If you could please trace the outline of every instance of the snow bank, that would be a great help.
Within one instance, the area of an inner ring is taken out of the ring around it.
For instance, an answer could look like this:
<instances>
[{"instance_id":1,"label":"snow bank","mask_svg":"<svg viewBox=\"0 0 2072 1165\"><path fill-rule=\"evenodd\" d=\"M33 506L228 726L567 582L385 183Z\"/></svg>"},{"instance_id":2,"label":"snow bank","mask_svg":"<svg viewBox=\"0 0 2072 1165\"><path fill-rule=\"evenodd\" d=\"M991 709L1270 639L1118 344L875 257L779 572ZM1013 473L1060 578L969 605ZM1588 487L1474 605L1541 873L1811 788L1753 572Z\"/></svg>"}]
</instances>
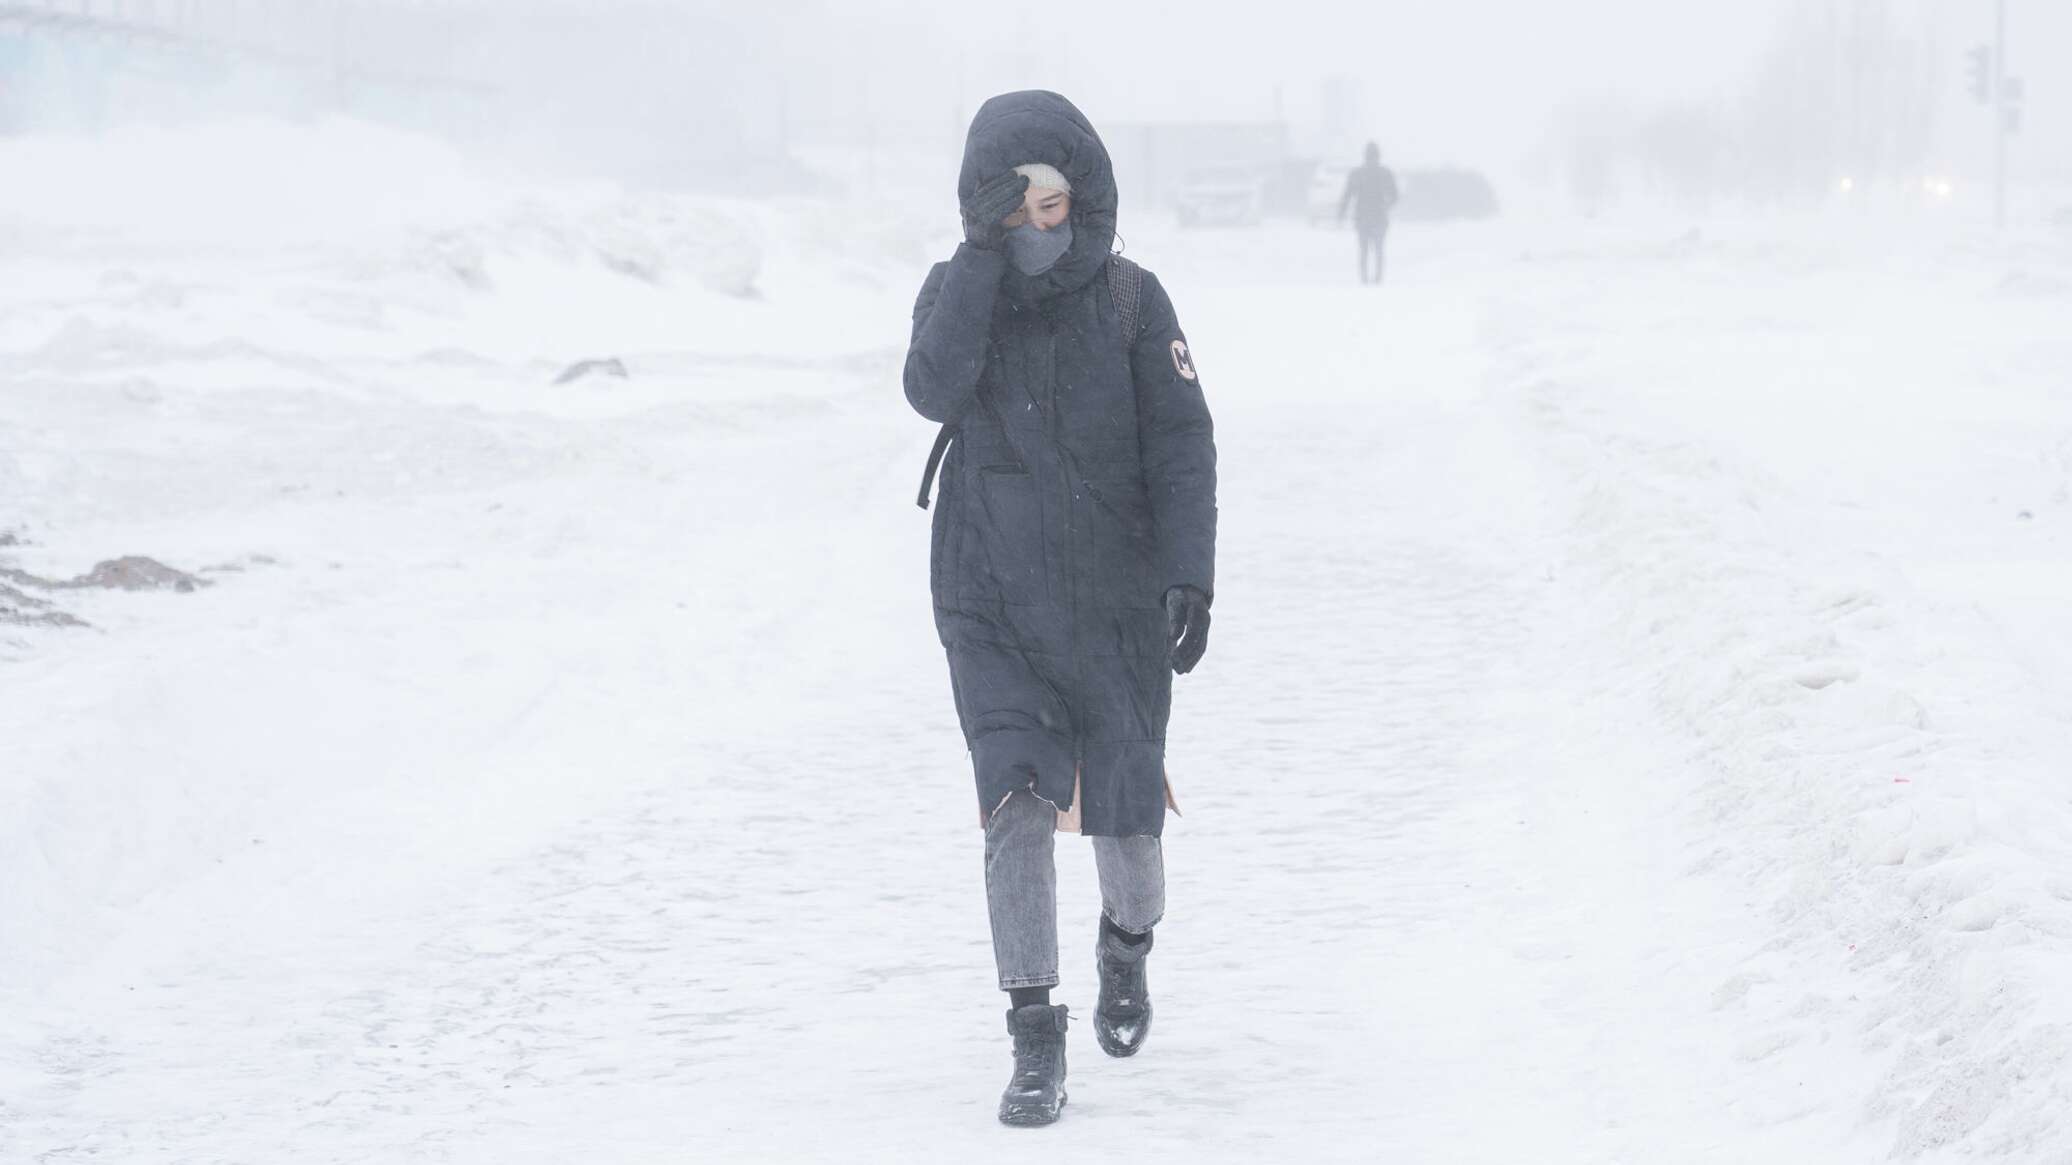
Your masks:
<instances>
[{"instance_id":1,"label":"snow bank","mask_svg":"<svg viewBox=\"0 0 2072 1165\"><path fill-rule=\"evenodd\" d=\"M737 384L716 361L798 361L803 367L878 349L898 328L912 268L935 232L920 218L813 202L758 203L529 178L484 165L430 139L335 119L303 126L272 123L125 131L98 140L23 139L0 142L0 168L35 178L0 191L0 237L15 241L0 302L0 371L20 383L128 392L290 390L357 396L411 394L430 400L518 410L645 408L667 399L727 397ZM608 399L594 380L567 391L546 391L566 368L615 357L631 372Z\"/></svg>"},{"instance_id":2,"label":"snow bank","mask_svg":"<svg viewBox=\"0 0 2072 1165\"><path fill-rule=\"evenodd\" d=\"M2072 1002L2072 811L2063 794L2072 723L2063 704L2067 623L1996 605L1992 594L2010 559L2048 562L2060 580L2072 559L2062 435L2072 418L2058 378L2041 370L2072 361L2067 335L2038 312L2006 304L1999 269L2050 261L2034 247L1977 255L1968 244L1896 247L1831 236L1779 248L1790 275L1758 282L1751 271L1777 266L1763 250L1701 242L1646 268L1619 263L1616 284L1585 274L1605 260L1578 254L1531 278L1591 291L1564 311L1519 314L1505 331L1507 380L1547 426L1546 453L1578 487L1565 580L1586 639L1628 671L1613 682L1643 695L1692 746L1698 780L1687 788L1689 869L1740 881L1776 924L1777 940L1719 971L1718 1007L1744 1017L1750 1058L1783 1062L1785 1079L1865 1079L1859 1121L1886 1136L1889 1155L2061 1161L2072 1138ZM1762 1124L1796 1119L1808 1097L1783 1089L1743 1098L1746 1117ZM1938 585L1951 561L1969 563L1968 586ZM1591 319L1621 321L1617 343L1590 335Z\"/></svg>"},{"instance_id":3,"label":"snow bank","mask_svg":"<svg viewBox=\"0 0 2072 1165\"><path fill-rule=\"evenodd\" d=\"M0 984L40 984L147 916L151 903L268 838L343 788L388 788L351 743L373 724L413 722L392 753L479 771L411 712L462 695L436 689L438 645L415 643L407 624L365 631L388 693L364 693L365 665L326 674L324 628L370 588L418 594L469 553L465 541L427 532L447 498L472 532L530 483L584 476L586 460L609 448L601 473L650 469L616 428L648 426L680 435L678 455L705 462L744 425L854 394L860 375L882 373L887 338L904 334L910 267L926 233L892 215L861 220L830 204L765 204L533 179L487 168L428 138L340 120L123 130L100 138L0 140L0 202L0 372L11 406L0 435L0 567L62 579L131 553L224 582L205 595L126 596L68 592L57 608L92 625L68 638L42 626L0 625L5 666L34 671L42 712L0 771ZM126 675L121 661L140 639L195 686ZM181 635L187 620L280 627L287 640ZM628 375L555 381L572 364L616 357ZM551 797L498 810L521 824L553 811ZM225 728L221 713L243 706L247 728ZM547 683L520 666L512 683Z\"/></svg>"}]
</instances>

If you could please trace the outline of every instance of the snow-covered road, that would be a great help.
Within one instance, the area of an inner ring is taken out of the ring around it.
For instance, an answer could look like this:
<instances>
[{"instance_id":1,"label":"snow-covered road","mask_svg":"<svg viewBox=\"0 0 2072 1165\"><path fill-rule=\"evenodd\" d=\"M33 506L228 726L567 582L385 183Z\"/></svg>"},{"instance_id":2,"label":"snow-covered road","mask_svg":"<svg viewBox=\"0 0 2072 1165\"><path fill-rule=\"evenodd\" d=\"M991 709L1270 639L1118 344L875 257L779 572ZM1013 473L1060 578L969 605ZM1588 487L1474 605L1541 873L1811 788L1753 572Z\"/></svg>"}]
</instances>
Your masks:
<instances>
[{"instance_id":1,"label":"snow-covered road","mask_svg":"<svg viewBox=\"0 0 2072 1165\"><path fill-rule=\"evenodd\" d=\"M1818 438L1875 429L1931 450L1932 410L1852 410L1945 353L1931 338L1854 352L1884 322L1836 311L1828 286L1862 270L1841 244L1776 254L1581 236L1567 253L1526 253L1514 233L1403 231L1389 288L1353 285L1341 236L1283 230L1132 239L1173 290L1218 417L1224 511L1216 627L1204 668L1180 682L1171 766L1183 816L1168 833L1172 907L1152 967L1160 1020L1145 1055L1111 1062L1075 1030L1067 1119L1037 1134L993 1122L1008 1055L986 942L975 806L925 602L926 522L908 500L930 432L899 400L897 366L910 269L789 300L780 264L763 313L851 311L824 330L884 339L746 354L721 330L645 359L661 376L543 391L534 349L331 358L280 387L278 370L182 382L196 358L64 324L171 326L214 291L155 302L150 269L96 298L13 304L7 481L27 497L8 562L56 576L132 551L219 573L198 593L68 597L95 630L10 629L0 714L6 1018L0 1028L0 1159L49 1162L618 1162L800 1160L1876 1161L1917 1156L2072 1161L2065 1007L2045 997L2072 964L2064 699L2064 650L2009 648L2050 611L1949 593L1965 562L2069 566L2062 452L2072 410L2034 381L2069 344L2011 306L1991 370L1965 442L2041 455L1926 513L1890 453ZM1062 844L1067 1004L1092 1006L1090 854ZM1977 304L1927 278L1883 271L1902 311ZM1951 515L1995 490L1993 533Z\"/></svg>"}]
</instances>

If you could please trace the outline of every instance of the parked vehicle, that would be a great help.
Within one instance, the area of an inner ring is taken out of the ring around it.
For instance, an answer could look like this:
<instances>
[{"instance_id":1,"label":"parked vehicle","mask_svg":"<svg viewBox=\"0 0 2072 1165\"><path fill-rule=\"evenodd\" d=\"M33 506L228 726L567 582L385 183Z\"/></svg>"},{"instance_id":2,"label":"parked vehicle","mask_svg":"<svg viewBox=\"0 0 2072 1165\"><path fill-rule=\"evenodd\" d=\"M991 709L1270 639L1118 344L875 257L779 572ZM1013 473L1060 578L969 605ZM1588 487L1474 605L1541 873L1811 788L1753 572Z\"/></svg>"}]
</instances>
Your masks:
<instances>
[{"instance_id":1,"label":"parked vehicle","mask_svg":"<svg viewBox=\"0 0 2072 1165\"><path fill-rule=\"evenodd\" d=\"M1265 183L1261 175L1251 167L1239 165L1219 165L1200 168L1189 173L1174 196L1174 209L1181 227L1256 226L1264 219Z\"/></svg>"},{"instance_id":2,"label":"parked vehicle","mask_svg":"<svg viewBox=\"0 0 2072 1165\"><path fill-rule=\"evenodd\" d=\"M1478 171L1462 168L1400 171L1401 196L1394 213L1396 221L1433 221L1486 219L1498 215L1497 197L1487 178Z\"/></svg>"},{"instance_id":3,"label":"parked vehicle","mask_svg":"<svg viewBox=\"0 0 2072 1165\"><path fill-rule=\"evenodd\" d=\"M1351 166L1325 163L1316 166L1308 185L1305 203L1305 218L1313 226L1327 226L1335 224Z\"/></svg>"},{"instance_id":4,"label":"parked vehicle","mask_svg":"<svg viewBox=\"0 0 2072 1165\"><path fill-rule=\"evenodd\" d=\"M1489 180L1478 171L1461 167L1397 171L1401 194L1392 216L1398 221L1437 221L1487 219L1499 213L1498 201ZM1351 167L1327 162L1315 166L1308 187L1305 217L1312 226L1327 226L1335 224Z\"/></svg>"}]
</instances>

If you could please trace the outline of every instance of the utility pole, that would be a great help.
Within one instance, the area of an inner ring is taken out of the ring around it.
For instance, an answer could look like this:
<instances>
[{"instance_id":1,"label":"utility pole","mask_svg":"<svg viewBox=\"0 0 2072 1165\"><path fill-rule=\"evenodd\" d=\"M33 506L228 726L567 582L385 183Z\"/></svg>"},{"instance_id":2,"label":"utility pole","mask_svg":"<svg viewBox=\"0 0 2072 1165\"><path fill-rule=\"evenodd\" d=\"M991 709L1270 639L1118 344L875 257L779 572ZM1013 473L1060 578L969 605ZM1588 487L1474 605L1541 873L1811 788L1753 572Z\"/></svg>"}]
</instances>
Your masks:
<instances>
[{"instance_id":1,"label":"utility pole","mask_svg":"<svg viewBox=\"0 0 2072 1165\"><path fill-rule=\"evenodd\" d=\"M2024 87L2021 79L2007 75L2006 0L1996 0L1996 27L1994 45L1980 44L1968 51L1969 92L1979 103L1988 107L1992 114L1995 152L1994 167L1995 229L2005 229L2008 138L2020 129Z\"/></svg>"}]
</instances>

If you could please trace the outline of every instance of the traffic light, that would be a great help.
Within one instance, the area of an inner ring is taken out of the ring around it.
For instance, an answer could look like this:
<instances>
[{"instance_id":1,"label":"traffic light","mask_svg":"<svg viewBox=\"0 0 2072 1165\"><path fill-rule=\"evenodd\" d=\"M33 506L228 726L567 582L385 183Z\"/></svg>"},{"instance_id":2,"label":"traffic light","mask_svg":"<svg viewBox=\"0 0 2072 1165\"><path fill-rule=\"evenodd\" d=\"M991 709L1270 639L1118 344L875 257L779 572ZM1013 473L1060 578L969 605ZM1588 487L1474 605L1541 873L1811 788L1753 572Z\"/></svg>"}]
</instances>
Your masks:
<instances>
[{"instance_id":1,"label":"traffic light","mask_svg":"<svg viewBox=\"0 0 2072 1165\"><path fill-rule=\"evenodd\" d=\"M1985 45L1978 45L1968 51L1969 92L1980 104L1989 104L1993 101L1992 84L1992 49Z\"/></svg>"}]
</instances>

